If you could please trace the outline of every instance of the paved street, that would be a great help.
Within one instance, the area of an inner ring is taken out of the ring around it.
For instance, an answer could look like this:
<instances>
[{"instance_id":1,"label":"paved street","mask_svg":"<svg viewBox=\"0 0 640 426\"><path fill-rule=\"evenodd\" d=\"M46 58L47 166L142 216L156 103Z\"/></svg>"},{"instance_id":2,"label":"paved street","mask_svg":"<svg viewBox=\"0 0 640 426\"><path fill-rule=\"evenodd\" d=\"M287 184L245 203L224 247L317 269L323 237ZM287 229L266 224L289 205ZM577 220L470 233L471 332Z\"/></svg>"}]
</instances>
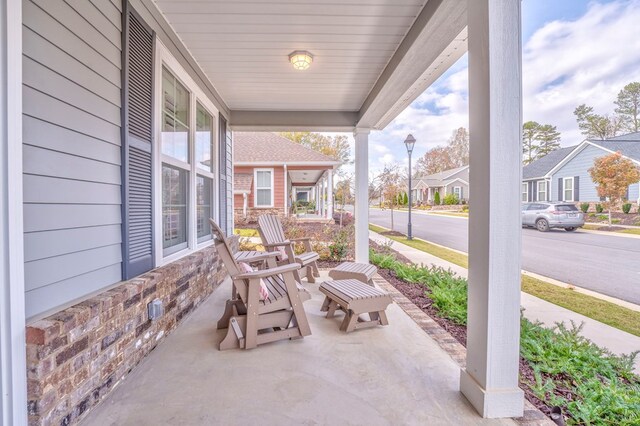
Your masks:
<instances>
[{"instance_id":1,"label":"paved street","mask_svg":"<svg viewBox=\"0 0 640 426\"><path fill-rule=\"evenodd\" d=\"M522 269L635 303L640 305L640 239L601 235L578 231L571 233L559 230L542 233L532 229L523 229L523 246ZM468 221L463 218L418 214L413 214L412 219L414 236L428 240L438 244L466 252L468 245ZM390 229L390 210L370 209L370 222ZM406 234L407 213L394 211L395 229Z\"/></svg>"}]
</instances>

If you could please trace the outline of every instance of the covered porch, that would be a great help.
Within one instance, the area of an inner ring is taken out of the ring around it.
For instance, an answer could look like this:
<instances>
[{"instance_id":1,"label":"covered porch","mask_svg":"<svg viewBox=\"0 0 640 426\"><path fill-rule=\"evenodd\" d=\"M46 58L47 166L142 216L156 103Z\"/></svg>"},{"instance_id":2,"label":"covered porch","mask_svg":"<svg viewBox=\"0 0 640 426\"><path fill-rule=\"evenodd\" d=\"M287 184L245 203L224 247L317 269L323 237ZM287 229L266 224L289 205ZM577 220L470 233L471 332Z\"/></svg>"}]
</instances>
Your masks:
<instances>
[{"instance_id":1,"label":"covered porch","mask_svg":"<svg viewBox=\"0 0 640 426\"><path fill-rule=\"evenodd\" d=\"M304 219L330 220L333 215L334 201L334 185L333 181L334 171L334 167L319 167L287 166L287 173L289 208L289 213L299 218Z\"/></svg>"},{"instance_id":2,"label":"covered porch","mask_svg":"<svg viewBox=\"0 0 640 426\"><path fill-rule=\"evenodd\" d=\"M521 146L521 93L520 2L516 0L407 0L400 6L393 0L355 1L351 4L261 0L251 7L236 1L142 0L73 3L73 15L47 15L47 1L7 0L0 9L1 50L0 61L1 186L2 268L0 363L3 420L7 424L26 425L28 404L25 353L26 334L24 233L27 199L23 199L23 72L23 56L23 2L37 30L39 22L53 22L41 38L58 34L81 59L99 69L105 55L111 57L109 92L114 103L106 113L94 105L83 105L89 90L67 101L70 109L82 105L92 111L91 120L112 116L109 132L90 120L85 131L110 136L117 164L110 173L113 201L109 211L116 238L111 271L116 278L96 290L117 284L122 278L120 260L132 260L126 248L120 252L119 233L133 216L121 209L120 141L127 125L120 122L121 88L130 87L126 70L120 73L120 34L129 12L148 38L150 76L144 80L154 89L148 94L150 122L155 126L164 108L153 100L164 92L158 85L166 69L179 70L170 82L174 88L184 83L197 91L180 90L194 111L201 100L219 113L220 127L209 150L218 156L218 171L209 162L205 178L216 184L216 198L200 204L233 204L231 168L232 131L287 131L350 132L355 138L355 261L368 263L369 135L384 128L468 50L469 55L471 202L469 255L467 366L460 368L394 306L390 308L394 326L346 336L336 332L335 324L318 316L318 293L306 308L317 336L246 351L216 352L215 322L230 288L219 287L201 309L188 318L193 302L176 316L185 323L136 368L115 378L120 388L90 416L87 424L133 424L164 420L187 424L234 419L241 423L270 416L273 423L321 419L337 422L339 413L360 414L371 423L395 423L413 409L419 421L446 424L479 424L486 418L521 417L525 396L518 386L520 291L520 210ZM188 193L182 191L181 200L196 200L196 157L186 144L182 154L190 167L180 174L193 180ZM144 126L146 156L160 164L159 141L152 138L165 130ZM325 216L332 216L331 172L317 191ZM105 41L88 22L107 16L98 9L107 3L111 21L106 30L114 39ZM166 257L161 264L181 283L181 258ZM80 40L59 21L95 35L99 42ZM87 406L79 399L63 413L82 417ZM300 48L311 67L305 71L292 68ZM29 104L46 111L35 90L27 90ZM159 244L163 224L155 223L148 240ZM196 249L199 235L191 229L188 246ZM265 192L283 190L280 182L260 188ZM72 395L92 395L93 382ZM25 83L50 87L53 83L35 78ZM196 135L198 123L193 117L191 130L179 133ZM213 217L230 222L230 210ZM196 223L196 206L191 206L189 222ZM68 351L58 364L65 364L75 351ZM84 145L91 155L100 158L100 152ZM147 180L141 179L149 191L156 188ZM113 362L120 362L129 355L123 352ZM64 96L65 86L60 86L55 95ZM207 248L192 251L199 257ZM92 78L82 82L91 88ZM165 338L164 330L155 339Z\"/></svg>"}]
</instances>

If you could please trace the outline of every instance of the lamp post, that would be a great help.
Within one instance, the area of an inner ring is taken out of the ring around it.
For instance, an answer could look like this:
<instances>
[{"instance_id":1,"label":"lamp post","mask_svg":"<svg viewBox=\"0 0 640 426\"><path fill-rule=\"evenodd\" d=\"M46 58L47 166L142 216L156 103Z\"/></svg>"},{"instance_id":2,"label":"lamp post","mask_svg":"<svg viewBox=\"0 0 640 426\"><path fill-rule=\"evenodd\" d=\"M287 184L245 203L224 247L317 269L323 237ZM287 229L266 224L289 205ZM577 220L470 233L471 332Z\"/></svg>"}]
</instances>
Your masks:
<instances>
[{"instance_id":1,"label":"lamp post","mask_svg":"<svg viewBox=\"0 0 640 426\"><path fill-rule=\"evenodd\" d=\"M411 156L416 140L410 133L406 138L404 142L408 153L408 167L409 171L408 175L408 185L409 189L408 200L408 220L407 239L410 240L412 239L412 225L411 220L412 198L412 177Z\"/></svg>"}]
</instances>

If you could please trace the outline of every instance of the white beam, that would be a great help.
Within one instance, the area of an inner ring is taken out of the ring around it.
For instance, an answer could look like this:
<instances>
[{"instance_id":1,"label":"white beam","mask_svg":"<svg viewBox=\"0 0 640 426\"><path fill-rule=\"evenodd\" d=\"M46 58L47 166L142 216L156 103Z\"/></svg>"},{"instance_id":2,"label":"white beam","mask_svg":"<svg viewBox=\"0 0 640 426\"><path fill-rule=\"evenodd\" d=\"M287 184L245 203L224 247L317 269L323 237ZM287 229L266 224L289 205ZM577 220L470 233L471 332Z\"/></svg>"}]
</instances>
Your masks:
<instances>
[{"instance_id":1,"label":"white beam","mask_svg":"<svg viewBox=\"0 0 640 426\"><path fill-rule=\"evenodd\" d=\"M287 164L284 164L283 168L284 170L284 179L283 177L284 185L284 215L285 217L289 216L289 200L288 181L288 177Z\"/></svg>"},{"instance_id":2,"label":"white beam","mask_svg":"<svg viewBox=\"0 0 640 426\"><path fill-rule=\"evenodd\" d=\"M246 110L233 110L231 113L230 126L233 131L318 131L341 132L352 131L358 118L358 113L351 111L268 111Z\"/></svg>"},{"instance_id":3,"label":"white beam","mask_svg":"<svg viewBox=\"0 0 640 426\"><path fill-rule=\"evenodd\" d=\"M333 170L331 169L327 171L327 218L332 220L333 214L333 207L334 209L333 200Z\"/></svg>"},{"instance_id":4,"label":"white beam","mask_svg":"<svg viewBox=\"0 0 640 426\"><path fill-rule=\"evenodd\" d=\"M369 214L369 200L368 195L369 191L368 172L368 142L369 130L358 129L354 132L355 144L355 213L354 217L355 223L355 261L361 263L369 263L369 233L368 228Z\"/></svg>"},{"instance_id":5,"label":"white beam","mask_svg":"<svg viewBox=\"0 0 640 426\"><path fill-rule=\"evenodd\" d=\"M518 386L520 322L520 279L521 227L520 197L521 167L521 110L521 2L517 0L468 0L470 137L470 203L473 207L469 219L469 266L467 360L466 369L461 371L460 390L483 417L520 417L523 412L523 392Z\"/></svg>"},{"instance_id":6,"label":"white beam","mask_svg":"<svg viewBox=\"0 0 640 426\"><path fill-rule=\"evenodd\" d=\"M23 245L22 150L22 2L18 0L8 0L0 3L0 226L0 324L0 423L6 425L27 425L27 418L25 300Z\"/></svg>"}]
</instances>

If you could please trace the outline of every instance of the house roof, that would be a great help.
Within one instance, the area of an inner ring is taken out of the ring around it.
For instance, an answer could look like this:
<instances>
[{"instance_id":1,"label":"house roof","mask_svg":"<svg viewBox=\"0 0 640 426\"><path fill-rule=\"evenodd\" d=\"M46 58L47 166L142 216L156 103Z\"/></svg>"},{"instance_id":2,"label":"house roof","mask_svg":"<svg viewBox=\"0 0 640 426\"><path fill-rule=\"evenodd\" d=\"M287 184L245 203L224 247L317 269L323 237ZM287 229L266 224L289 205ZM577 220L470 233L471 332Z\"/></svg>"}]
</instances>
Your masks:
<instances>
[{"instance_id":1,"label":"house roof","mask_svg":"<svg viewBox=\"0 0 640 426\"><path fill-rule=\"evenodd\" d=\"M468 165L460 167L443 171L438 173L422 176L415 179L415 185L421 182L430 187L436 187L445 186L458 178L450 178L454 175L468 168Z\"/></svg>"},{"instance_id":2,"label":"house roof","mask_svg":"<svg viewBox=\"0 0 640 426\"><path fill-rule=\"evenodd\" d=\"M575 145L570 147L560 148L551 152L542 158L538 159L523 167L523 179L525 180L529 179L540 178L544 176L571 153L578 145Z\"/></svg>"},{"instance_id":3,"label":"house roof","mask_svg":"<svg viewBox=\"0 0 640 426\"><path fill-rule=\"evenodd\" d=\"M640 161L640 132L628 135L623 135L623 137L627 137L627 139L619 139L620 137L607 140L589 140L589 142L611 151L618 152L624 156L637 161ZM635 135L635 139L629 139L631 135Z\"/></svg>"},{"instance_id":4,"label":"house roof","mask_svg":"<svg viewBox=\"0 0 640 426\"><path fill-rule=\"evenodd\" d=\"M320 164L327 165L338 165L342 163L330 157L274 133L266 132L234 132L234 163L250 164L251 163L261 164L268 163L276 164L295 163L307 163L310 165Z\"/></svg>"},{"instance_id":5,"label":"house roof","mask_svg":"<svg viewBox=\"0 0 640 426\"><path fill-rule=\"evenodd\" d=\"M246 192L250 192L253 179L253 175L248 173L234 173L234 192L240 192L238 193Z\"/></svg>"}]
</instances>

